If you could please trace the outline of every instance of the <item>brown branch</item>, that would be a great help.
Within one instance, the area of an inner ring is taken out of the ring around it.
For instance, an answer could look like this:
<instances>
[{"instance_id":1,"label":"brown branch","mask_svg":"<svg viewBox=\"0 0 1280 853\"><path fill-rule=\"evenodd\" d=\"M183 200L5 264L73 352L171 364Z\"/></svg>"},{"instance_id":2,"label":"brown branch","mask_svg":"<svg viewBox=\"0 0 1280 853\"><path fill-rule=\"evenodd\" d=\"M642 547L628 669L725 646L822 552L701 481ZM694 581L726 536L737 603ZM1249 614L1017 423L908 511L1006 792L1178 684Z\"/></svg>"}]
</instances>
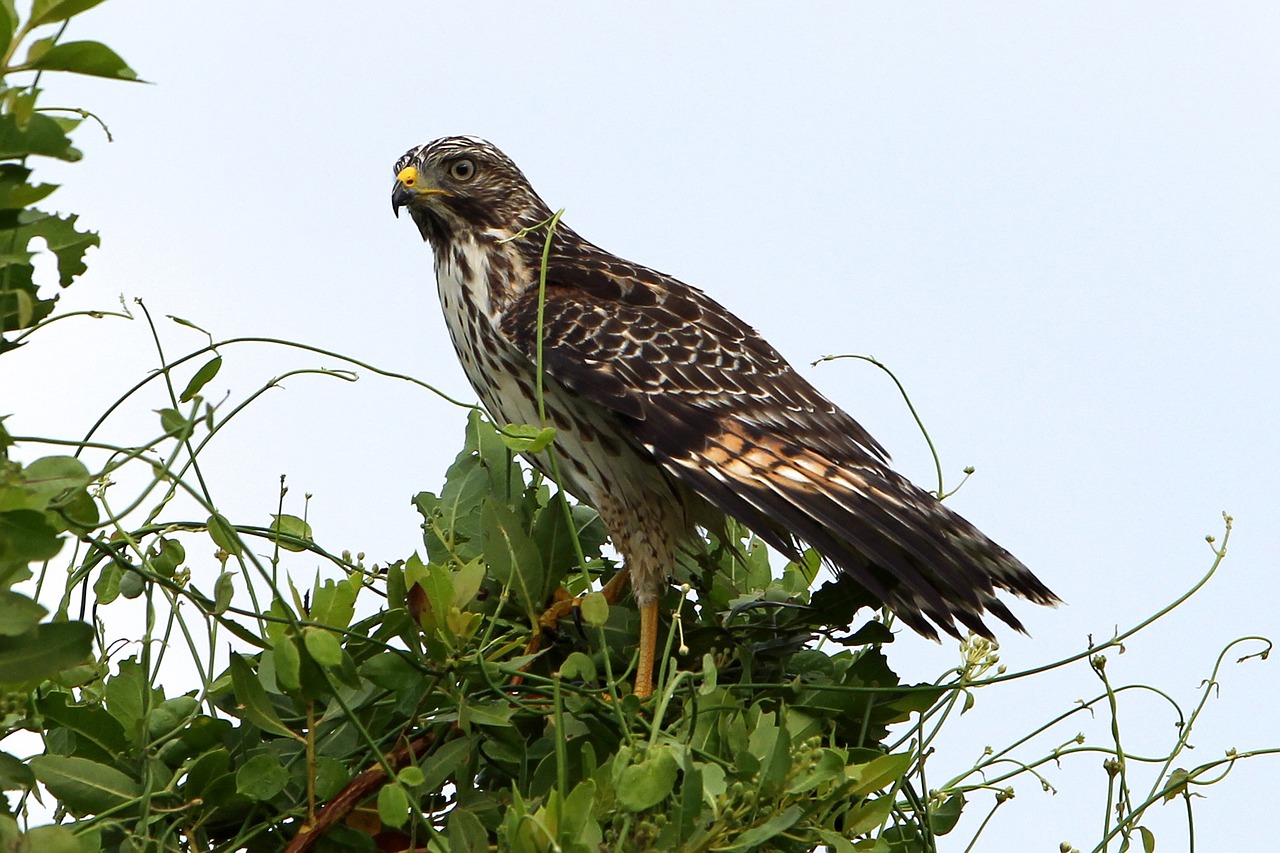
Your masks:
<instances>
[{"instance_id":1,"label":"brown branch","mask_svg":"<svg viewBox=\"0 0 1280 853\"><path fill-rule=\"evenodd\" d=\"M387 774L383 764L377 764L354 778L344 789L321 808L312 822L304 824L285 849L285 853L306 853L335 825L361 804L368 800L387 779ZM438 737L435 732L428 732L401 746L386 756L386 765L397 771L433 747Z\"/></svg>"}]
</instances>

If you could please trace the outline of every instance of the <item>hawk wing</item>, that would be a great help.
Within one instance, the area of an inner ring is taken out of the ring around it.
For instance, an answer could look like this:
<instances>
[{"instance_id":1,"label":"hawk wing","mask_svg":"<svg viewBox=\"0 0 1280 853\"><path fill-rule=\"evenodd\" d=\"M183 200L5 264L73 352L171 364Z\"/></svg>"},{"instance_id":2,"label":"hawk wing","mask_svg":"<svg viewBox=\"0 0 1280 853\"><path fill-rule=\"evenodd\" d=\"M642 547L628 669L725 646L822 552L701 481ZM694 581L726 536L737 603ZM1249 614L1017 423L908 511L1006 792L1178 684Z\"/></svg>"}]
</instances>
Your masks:
<instances>
[{"instance_id":1,"label":"hawk wing","mask_svg":"<svg viewBox=\"0 0 1280 853\"><path fill-rule=\"evenodd\" d=\"M702 292L651 270L616 260L591 248L575 257L555 252L549 265L543 320L543 366L548 375L571 391L616 413L636 440L665 471L792 559L799 558L798 540L812 545L829 561L863 585L919 633L937 639L933 623L957 637L956 619L983 636L992 635L979 616L985 609L1020 631L1024 628L993 593L999 587L1044 604L1058 599L1021 563L960 516L889 468L885 451L856 421L813 388L755 331ZM538 289L531 288L504 312L500 331L531 360L537 359Z\"/></svg>"}]
</instances>

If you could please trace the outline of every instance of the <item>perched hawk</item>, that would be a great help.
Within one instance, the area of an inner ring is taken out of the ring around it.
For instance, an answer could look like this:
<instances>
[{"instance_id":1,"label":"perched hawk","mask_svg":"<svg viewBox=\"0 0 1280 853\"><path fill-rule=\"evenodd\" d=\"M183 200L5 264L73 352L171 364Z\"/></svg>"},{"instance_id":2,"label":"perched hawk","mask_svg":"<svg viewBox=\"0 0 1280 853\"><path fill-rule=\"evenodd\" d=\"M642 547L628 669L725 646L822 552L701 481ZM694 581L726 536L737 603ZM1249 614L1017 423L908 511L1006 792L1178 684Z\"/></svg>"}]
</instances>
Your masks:
<instances>
[{"instance_id":1,"label":"perched hawk","mask_svg":"<svg viewBox=\"0 0 1280 853\"><path fill-rule=\"evenodd\" d=\"M802 541L868 590L917 632L936 640L939 629L959 637L957 622L989 638L984 610L1021 631L1021 623L995 595L1000 588L1041 604L1055 604L1058 598L1018 560L929 494L888 468L888 454L855 420L820 394L748 325L695 287L610 254L557 223L547 266L541 352L546 420L557 430L553 446L530 461L550 475L546 452L555 452L563 488L596 508L621 556L642 618L635 693L648 696L652 688L659 604L677 548L699 526L713 526L723 512L737 519L780 552L798 560ZM512 161L490 143L473 137L448 137L411 149L395 164L392 209L406 208L434 253L438 290L451 338L471 383L496 424L538 424L539 273L551 211Z\"/></svg>"}]
</instances>

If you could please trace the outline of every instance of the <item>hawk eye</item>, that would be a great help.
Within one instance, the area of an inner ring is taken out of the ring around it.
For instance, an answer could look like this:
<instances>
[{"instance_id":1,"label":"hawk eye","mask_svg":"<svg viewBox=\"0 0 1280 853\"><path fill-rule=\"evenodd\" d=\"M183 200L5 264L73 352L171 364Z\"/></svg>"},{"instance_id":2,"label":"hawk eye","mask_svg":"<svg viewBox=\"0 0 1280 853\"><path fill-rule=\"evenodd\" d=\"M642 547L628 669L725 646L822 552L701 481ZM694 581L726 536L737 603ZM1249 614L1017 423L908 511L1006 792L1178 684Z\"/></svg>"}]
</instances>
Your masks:
<instances>
[{"instance_id":1,"label":"hawk eye","mask_svg":"<svg viewBox=\"0 0 1280 853\"><path fill-rule=\"evenodd\" d=\"M449 173L452 178L458 181L468 181L473 178L476 172L476 167L474 162L469 159L460 159L453 162L449 165Z\"/></svg>"}]
</instances>

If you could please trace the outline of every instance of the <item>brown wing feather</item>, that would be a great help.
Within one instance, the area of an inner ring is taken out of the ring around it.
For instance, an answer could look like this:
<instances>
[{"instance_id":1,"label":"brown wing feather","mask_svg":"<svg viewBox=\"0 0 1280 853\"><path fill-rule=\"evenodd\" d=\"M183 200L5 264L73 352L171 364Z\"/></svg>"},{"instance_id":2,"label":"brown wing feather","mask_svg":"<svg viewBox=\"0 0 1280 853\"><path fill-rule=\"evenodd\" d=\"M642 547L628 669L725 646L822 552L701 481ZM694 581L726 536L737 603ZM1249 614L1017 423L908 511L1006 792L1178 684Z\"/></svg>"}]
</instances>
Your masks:
<instances>
[{"instance_id":1,"label":"brown wing feather","mask_svg":"<svg viewBox=\"0 0 1280 853\"><path fill-rule=\"evenodd\" d=\"M997 587L1047 605L1058 600L1023 564L937 500L888 468L885 451L859 424L819 393L752 329L700 291L645 268L622 263L590 248L576 257L552 256L544 314L544 369L568 389L617 413L635 438L663 468L722 511L740 520L773 546L795 559L802 540L888 605L907 624L928 637L938 636L933 624L957 636L956 620L983 635L992 635L979 616L985 609L1020 631L1023 625L994 597ZM532 359L536 350L537 292L531 290L507 310L501 331Z\"/></svg>"}]
</instances>

